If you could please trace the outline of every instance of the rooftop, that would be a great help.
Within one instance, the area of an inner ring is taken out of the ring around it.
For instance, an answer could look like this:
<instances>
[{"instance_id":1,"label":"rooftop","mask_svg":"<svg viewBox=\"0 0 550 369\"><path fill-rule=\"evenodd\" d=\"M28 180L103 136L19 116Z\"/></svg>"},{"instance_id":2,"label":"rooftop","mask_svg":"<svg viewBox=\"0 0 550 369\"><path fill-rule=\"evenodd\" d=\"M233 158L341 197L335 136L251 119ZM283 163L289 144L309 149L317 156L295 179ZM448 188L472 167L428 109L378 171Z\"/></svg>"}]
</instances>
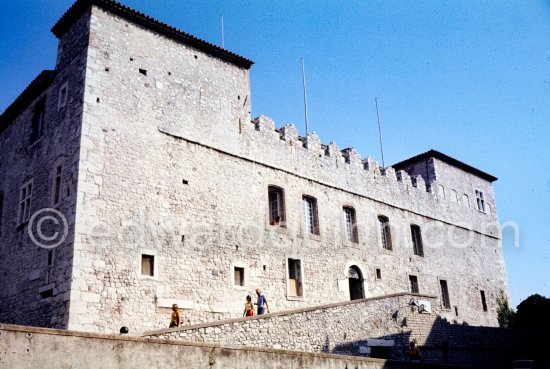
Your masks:
<instances>
[{"instance_id":1,"label":"rooftop","mask_svg":"<svg viewBox=\"0 0 550 369\"><path fill-rule=\"evenodd\" d=\"M464 171L475 175L490 182L493 182L497 180L497 178L489 174L460 161L440 152L432 149L428 151L415 156L400 162L393 165L392 166L396 171L401 170L406 170L406 167L414 163L424 160L428 158L435 158L440 160L448 164L456 167Z\"/></svg>"}]
</instances>

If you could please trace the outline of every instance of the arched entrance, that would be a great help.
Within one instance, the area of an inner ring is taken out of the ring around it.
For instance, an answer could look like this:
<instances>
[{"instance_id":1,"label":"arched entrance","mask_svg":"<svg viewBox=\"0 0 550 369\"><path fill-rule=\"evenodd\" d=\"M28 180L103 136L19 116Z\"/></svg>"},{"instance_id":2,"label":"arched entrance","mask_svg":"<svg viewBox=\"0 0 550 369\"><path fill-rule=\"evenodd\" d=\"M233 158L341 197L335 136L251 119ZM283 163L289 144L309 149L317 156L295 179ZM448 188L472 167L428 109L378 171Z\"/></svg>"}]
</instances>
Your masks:
<instances>
[{"instance_id":1,"label":"arched entrance","mask_svg":"<svg viewBox=\"0 0 550 369\"><path fill-rule=\"evenodd\" d=\"M362 299L364 298L363 279L361 271L357 266L353 265L349 267L347 275L349 283L350 298L351 300Z\"/></svg>"}]
</instances>

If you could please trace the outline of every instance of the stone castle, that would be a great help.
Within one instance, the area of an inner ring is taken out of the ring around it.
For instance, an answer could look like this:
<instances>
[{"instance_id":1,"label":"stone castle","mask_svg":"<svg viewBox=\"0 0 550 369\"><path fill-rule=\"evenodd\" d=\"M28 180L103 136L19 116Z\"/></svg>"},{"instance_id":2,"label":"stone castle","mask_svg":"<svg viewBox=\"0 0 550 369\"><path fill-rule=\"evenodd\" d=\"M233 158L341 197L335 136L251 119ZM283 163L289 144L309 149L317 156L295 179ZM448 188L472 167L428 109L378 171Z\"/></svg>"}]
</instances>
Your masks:
<instances>
[{"instance_id":1,"label":"stone castle","mask_svg":"<svg viewBox=\"0 0 550 369\"><path fill-rule=\"evenodd\" d=\"M508 290L492 184L497 178L433 149L384 169L372 159L364 159L353 149L340 149L335 143L322 144L315 132L301 137L292 124L279 128L265 115L252 120L249 72L252 61L204 41L111 0L78 0L51 29L59 41L55 70L42 72L0 116L0 322L106 333L117 332L123 324L135 333L167 326L171 303L178 303L190 324L241 316L245 296L261 286L273 312L406 292L434 296L423 308L448 320L483 326L497 326L496 298Z\"/></svg>"}]
</instances>

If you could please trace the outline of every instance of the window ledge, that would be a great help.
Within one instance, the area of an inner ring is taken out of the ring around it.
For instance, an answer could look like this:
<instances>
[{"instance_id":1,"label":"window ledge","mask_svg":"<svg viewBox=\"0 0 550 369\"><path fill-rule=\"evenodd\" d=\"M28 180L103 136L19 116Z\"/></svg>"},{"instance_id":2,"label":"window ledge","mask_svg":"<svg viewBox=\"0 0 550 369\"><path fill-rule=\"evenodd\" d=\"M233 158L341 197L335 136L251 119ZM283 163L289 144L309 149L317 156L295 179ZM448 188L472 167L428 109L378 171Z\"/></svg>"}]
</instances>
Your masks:
<instances>
[{"instance_id":1,"label":"window ledge","mask_svg":"<svg viewBox=\"0 0 550 369\"><path fill-rule=\"evenodd\" d=\"M304 233L303 236L305 239L309 239L317 241L321 241L321 235L314 234L308 233Z\"/></svg>"},{"instance_id":2,"label":"window ledge","mask_svg":"<svg viewBox=\"0 0 550 369\"><path fill-rule=\"evenodd\" d=\"M305 300L304 296L293 296L287 295L287 300L290 301L305 301Z\"/></svg>"}]
</instances>

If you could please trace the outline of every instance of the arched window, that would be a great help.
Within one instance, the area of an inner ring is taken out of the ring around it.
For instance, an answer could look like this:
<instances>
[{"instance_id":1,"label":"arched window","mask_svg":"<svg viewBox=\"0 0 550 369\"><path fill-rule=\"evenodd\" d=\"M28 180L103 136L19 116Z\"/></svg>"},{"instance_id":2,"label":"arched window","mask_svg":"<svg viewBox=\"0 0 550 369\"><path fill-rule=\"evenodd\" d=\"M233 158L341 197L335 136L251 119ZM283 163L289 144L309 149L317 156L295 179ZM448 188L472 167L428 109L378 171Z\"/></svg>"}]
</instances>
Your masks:
<instances>
[{"instance_id":1,"label":"arched window","mask_svg":"<svg viewBox=\"0 0 550 369\"><path fill-rule=\"evenodd\" d=\"M362 272L356 265L352 265L354 266L349 267L348 271L347 276L349 282L350 300L362 299L364 298L363 279Z\"/></svg>"}]
</instances>

